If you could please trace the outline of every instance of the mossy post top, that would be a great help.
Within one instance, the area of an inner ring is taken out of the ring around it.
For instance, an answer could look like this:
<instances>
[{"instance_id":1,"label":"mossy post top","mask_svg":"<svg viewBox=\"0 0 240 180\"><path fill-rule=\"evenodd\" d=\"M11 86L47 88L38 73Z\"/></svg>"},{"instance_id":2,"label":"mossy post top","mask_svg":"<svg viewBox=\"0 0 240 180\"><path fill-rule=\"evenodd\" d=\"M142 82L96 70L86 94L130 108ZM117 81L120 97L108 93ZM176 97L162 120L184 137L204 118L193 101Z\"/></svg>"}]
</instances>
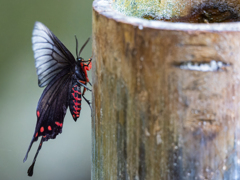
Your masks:
<instances>
[{"instance_id":1,"label":"mossy post top","mask_svg":"<svg viewBox=\"0 0 240 180\"><path fill-rule=\"evenodd\" d=\"M154 15L154 16L167 18L187 16L191 12L192 8L198 7L211 6L219 6L220 9L228 8L233 9L237 12L239 11L239 7L240 1L227 0L221 3L215 0L206 1L192 0L193 1L187 0L186 1L180 0L165 0L161 1L145 0L132 0L128 1L124 0L95 0L93 3L93 7L98 13L103 15L109 18L114 19L117 21L135 25L140 28L138 29L149 28L170 30L193 31L240 31L240 22L217 23L203 24L175 22L174 23L154 20L147 20L141 17L148 15Z\"/></svg>"}]
</instances>

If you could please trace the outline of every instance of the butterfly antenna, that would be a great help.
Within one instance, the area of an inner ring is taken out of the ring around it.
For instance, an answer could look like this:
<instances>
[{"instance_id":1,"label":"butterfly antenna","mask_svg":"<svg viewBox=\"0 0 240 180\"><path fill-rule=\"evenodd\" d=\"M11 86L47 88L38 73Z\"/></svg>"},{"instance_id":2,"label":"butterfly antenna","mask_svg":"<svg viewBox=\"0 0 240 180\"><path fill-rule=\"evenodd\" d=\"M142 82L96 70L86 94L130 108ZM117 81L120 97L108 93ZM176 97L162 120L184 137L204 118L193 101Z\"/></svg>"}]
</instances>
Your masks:
<instances>
[{"instance_id":1,"label":"butterfly antenna","mask_svg":"<svg viewBox=\"0 0 240 180\"><path fill-rule=\"evenodd\" d=\"M76 44L76 52L77 58L79 58L78 53L78 41L76 36L75 34Z\"/></svg>"},{"instance_id":2,"label":"butterfly antenna","mask_svg":"<svg viewBox=\"0 0 240 180\"><path fill-rule=\"evenodd\" d=\"M89 41L90 40L90 36L85 43L84 43L79 52L79 57L81 53L84 48Z\"/></svg>"}]
</instances>

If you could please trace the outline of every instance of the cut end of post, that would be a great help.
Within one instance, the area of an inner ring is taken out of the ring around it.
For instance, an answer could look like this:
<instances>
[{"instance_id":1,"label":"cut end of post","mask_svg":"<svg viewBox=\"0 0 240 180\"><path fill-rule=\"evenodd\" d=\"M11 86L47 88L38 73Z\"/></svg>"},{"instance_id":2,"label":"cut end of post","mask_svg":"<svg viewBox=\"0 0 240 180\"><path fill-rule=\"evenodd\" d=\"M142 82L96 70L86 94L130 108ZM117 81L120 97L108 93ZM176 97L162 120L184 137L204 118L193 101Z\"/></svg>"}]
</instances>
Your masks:
<instances>
[{"instance_id":1,"label":"cut end of post","mask_svg":"<svg viewBox=\"0 0 240 180\"><path fill-rule=\"evenodd\" d=\"M128 16L138 17L150 20L160 20L174 22L179 22L202 23L209 23L230 22L236 22L240 20L239 2L230 0L221 1L211 0L207 1L197 0L164 0L160 1L138 0L119 0L113 2L113 8L118 11Z\"/></svg>"},{"instance_id":2,"label":"cut end of post","mask_svg":"<svg viewBox=\"0 0 240 180\"><path fill-rule=\"evenodd\" d=\"M116 1L108 0L94 0L93 5L94 9L99 13L111 19L115 19L116 21L136 25L140 30L144 30L144 28L150 28L170 30L197 31L240 31L240 9L240 2L236 1L229 0L221 1L221 2L214 0L205 1L199 0L167 0L158 1L138 0L129 0L131 1L121 0Z\"/></svg>"}]
</instances>

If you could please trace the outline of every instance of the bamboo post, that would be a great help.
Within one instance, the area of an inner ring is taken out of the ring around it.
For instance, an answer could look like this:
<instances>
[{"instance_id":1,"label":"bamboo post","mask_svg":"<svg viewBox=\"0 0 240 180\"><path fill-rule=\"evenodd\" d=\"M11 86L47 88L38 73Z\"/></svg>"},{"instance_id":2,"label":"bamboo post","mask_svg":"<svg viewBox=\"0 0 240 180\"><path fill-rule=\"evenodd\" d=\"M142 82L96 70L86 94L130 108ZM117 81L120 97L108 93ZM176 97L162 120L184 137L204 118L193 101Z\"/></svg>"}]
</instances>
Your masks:
<instances>
[{"instance_id":1,"label":"bamboo post","mask_svg":"<svg viewBox=\"0 0 240 180\"><path fill-rule=\"evenodd\" d=\"M125 5L126 1L94 0L93 5L93 107L92 130L92 180L206 180L240 180L240 122L239 118L240 106L240 23L197 24L156 21L127 16L123 14L127 8L115 6ZM181 8L176 10L178 16L184 16L191 11L191 7L179 6ZM230 7L238 7L238 1L223 1ZM160 15L175 18L176 12ZM135 0L135 8L139 10L137 2L143 3L143 1ZM156 3L155 15L160 11ZM207 1L213 4L217 1ZM121 9L121 14L115 9ZM174 0L173 5L178 1ZM199 1L200 6L203 1Z\"/></svg>"}]
</instances>

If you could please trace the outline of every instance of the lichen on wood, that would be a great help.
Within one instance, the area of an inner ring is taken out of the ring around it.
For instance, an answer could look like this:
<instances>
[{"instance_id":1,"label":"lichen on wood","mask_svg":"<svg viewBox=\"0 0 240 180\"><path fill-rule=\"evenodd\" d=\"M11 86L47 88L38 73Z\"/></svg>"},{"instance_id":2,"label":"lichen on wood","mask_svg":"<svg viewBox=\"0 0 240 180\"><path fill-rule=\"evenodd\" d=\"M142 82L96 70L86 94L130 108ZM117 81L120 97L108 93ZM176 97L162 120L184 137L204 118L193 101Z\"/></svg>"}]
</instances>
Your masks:
<instances>
[{"instance_id":1,"label":"lichen on wood","mask_svg":"<svg viewBox=\"0 0 240 180\"><path fill-rule=\"evenodd\" d=\"M168 19L180 17L183 17L197 13L197 11L211 7L217 7L220 11L225 12L227 8L233 10L239 14L239 8L240 2L235 0L227 0L223 1L215 0L163 0L113 0L113 1L112 5L114 9L128 16L141 17L139 18L146 17L144 18L152 17L155 19Z\"/></svg>"}]
</instances>

